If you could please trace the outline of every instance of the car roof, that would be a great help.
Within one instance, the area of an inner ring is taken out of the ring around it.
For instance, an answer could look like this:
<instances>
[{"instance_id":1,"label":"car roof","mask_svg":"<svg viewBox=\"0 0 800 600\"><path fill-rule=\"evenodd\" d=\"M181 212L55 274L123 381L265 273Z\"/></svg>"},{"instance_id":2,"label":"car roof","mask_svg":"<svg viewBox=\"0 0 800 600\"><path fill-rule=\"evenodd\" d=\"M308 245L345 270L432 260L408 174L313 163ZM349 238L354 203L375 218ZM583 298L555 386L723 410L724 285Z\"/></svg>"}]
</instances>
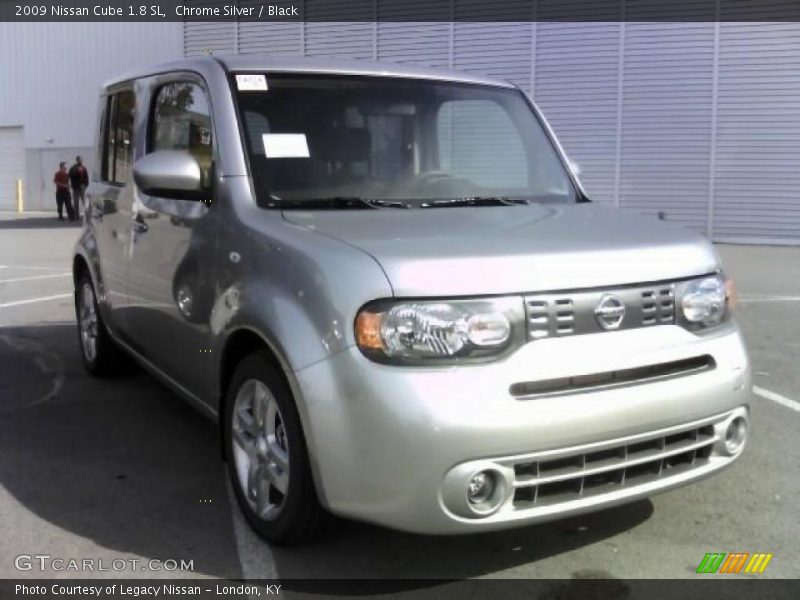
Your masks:
<instances>
[{"instance_id":1,"label":"car roof","mask_svg":"<svg viewBox=\"0 0 800 600\"><path fill-rule=\"evenodd\" d=\"M515 87L512 83L479 74L407 64L351 59L334 59L314 58L275 54L258 54L210 55L184 59L155 65L135 70L108 81L103 86L107 88L123 82L167 72L185 70L204 70L221 66L232 72L251 71L338 74L410 78L469 83L505 87Z\"/></svg>"}]
</instances>

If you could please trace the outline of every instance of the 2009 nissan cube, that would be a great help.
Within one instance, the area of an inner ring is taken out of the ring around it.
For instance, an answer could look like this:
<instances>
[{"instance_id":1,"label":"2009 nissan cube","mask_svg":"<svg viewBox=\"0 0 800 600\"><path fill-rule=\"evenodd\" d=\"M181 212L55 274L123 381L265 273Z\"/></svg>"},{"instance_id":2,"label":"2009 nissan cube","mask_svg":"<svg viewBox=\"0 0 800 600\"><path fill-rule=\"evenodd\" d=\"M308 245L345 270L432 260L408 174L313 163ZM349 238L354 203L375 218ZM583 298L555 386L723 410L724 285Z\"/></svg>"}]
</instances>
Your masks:
<instances>
[{"instance_id":1,"label":"2009 nissan cube","mask_svg":"<svg viewBox=\"0 0 800 600\"><path fill-rule=\"evenodd\" d=\"M730 314L734 293L708 240L683 228L590 203L544 119L524 93L513 85L475 75L365 62L330 62L253 55L191 59L135 72L106 84L101 97L96 154L85 225L74 255L75 299L82 356L90 373L105 376L121 363L122 349L219 422L224 454L239 503L253 529L271 541L290 543L310 539L329 513L414 532L441 534L486 531L529 524L624 503L703 478L731 464L743 451L748 431L750 368L739 331Z\"/></svg>"}]
</instances>

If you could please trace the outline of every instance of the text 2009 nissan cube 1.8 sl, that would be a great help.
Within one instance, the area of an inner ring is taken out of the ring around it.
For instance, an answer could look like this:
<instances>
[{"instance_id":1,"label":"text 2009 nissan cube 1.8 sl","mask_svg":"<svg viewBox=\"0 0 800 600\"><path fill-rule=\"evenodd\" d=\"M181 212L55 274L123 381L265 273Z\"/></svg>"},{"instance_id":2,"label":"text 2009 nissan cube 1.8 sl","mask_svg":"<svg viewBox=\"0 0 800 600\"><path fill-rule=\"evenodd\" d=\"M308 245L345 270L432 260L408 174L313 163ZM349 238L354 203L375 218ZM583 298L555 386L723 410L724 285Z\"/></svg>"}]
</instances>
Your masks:
<instances>
[{"instance_id":1,"label":"text 2009 nissan cube 1.8 sl","mask_svg":"<svg viewBox=\"0 0 800 600\"><path fill-rule=\"evenodd\" d=\"M74 258L75 298L82 355L90 373L104 376L131 355L219 422L224 453L237 499L252 528L271 541L290 543L311 538L330 513L412 532L439 534L476 532L521 526L625 503L708 476L731 464L742 452L748 432L750 370L740 333L730 314L733 290L709 241L683 228L590 203L542 116L520 88L472 74L364 62L327 62L254 55L192 59L142 70L109 82L102 91L94 169L84 227Z\"/></svg>"}]
</instances>

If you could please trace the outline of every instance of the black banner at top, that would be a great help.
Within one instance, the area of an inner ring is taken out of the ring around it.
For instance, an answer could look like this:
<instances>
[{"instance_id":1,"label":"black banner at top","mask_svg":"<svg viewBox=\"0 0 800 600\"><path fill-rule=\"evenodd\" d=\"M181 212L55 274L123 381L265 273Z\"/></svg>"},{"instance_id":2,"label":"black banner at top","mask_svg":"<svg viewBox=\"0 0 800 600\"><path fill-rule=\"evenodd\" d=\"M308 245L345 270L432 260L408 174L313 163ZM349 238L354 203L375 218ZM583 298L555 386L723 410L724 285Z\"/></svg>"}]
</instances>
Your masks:
<instances>
[{"instance_id":1,"label":"black banner at top","mask_svg":"<svg viewBox=\"0 0 800 600\"><path fill-rule=\"evenodd\" d=\"M578 22L616 21L667 22L752 21L800 21L800 0L62 0L0 0L0 21L53 22L86 21L242 21L295 22L531 22L563 21Z\"/></svg>"}]
</instances>

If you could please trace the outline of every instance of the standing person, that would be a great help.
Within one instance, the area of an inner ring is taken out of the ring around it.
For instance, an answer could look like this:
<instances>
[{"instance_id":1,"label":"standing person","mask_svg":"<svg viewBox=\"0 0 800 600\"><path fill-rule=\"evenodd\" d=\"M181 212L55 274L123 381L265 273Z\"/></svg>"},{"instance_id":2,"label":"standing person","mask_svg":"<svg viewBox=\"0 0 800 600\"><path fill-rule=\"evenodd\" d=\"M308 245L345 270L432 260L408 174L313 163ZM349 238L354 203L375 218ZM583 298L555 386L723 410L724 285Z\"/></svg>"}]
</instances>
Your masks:
<instances>
[{"instance_id":1,"label":"standing person","mask_svg":"<svg viewBox=\"0 0 800 600\"><path fill-rule=\"evenodd\" d=\"M72 190L72 198L75 217L79 219L81 214L81 207L83 206L85 211L85 191L89 182L87 168L83 165L81 156L76 156L75 163L69 170L69 177Z\"/></svg>"},{"instance_id":2,"label":"standing person","mask_svg":"<svg viewBox=\"0 0 800 600\"><path fill-rule=\"evenodd\" d=\"M55 174L53 180L56 187L56 197L58 216L59 220L63 220L62 208L66 205L67 215L70 221L74 220L74 216L69 189L70 181L66 162L60 162L59 169Z\"/></svg>"}]
</instances>

